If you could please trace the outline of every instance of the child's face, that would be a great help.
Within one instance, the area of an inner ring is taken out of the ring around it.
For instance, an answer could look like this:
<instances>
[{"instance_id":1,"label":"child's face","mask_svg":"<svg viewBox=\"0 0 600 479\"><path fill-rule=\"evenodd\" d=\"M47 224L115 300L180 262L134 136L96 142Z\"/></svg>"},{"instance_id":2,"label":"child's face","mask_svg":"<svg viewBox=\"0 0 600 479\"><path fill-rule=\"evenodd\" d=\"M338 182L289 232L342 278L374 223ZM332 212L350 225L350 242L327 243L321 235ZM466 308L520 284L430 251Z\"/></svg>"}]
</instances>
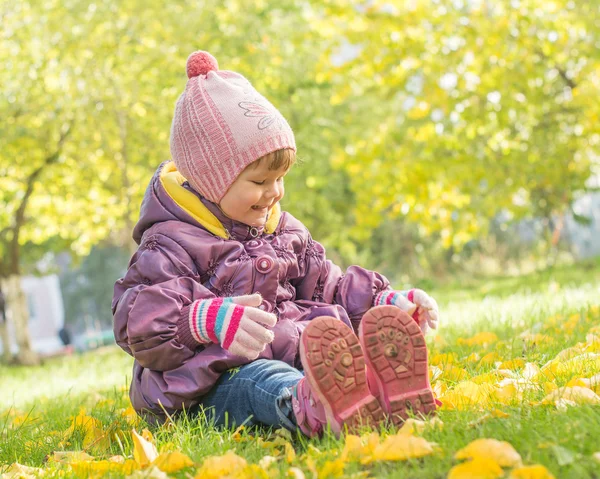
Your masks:
<instances>
[{"instance_id":1,"label":"child's face","mask_svg":"<svg viewBox=\"0 0 600 479\"><path fill-rule=\"evenodd\" d=\"M283 178L289 170L282 168L275 170L268 170L268 161L261 161L258 165L258 160L244 169L221 200L219 205L224 213L230 218L248 225L259 227L265 225L268 212L284 195L284 182Z\"/></svg>"}]
</instances>

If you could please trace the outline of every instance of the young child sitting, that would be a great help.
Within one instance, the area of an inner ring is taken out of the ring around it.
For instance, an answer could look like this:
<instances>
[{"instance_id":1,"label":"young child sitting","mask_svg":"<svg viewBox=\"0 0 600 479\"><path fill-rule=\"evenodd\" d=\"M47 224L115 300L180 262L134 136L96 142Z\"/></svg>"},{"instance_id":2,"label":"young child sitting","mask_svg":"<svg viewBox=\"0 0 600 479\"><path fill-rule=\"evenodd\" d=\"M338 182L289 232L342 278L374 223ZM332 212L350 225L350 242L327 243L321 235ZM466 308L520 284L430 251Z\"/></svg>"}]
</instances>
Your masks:
<instances>
[{"instance_id":1,"label":"young child sitting","mask_svg":"<svg viewBox=\"0 0 600 479\"><path fill-rule=\"evenodd\" d=\"M393 291L384 276L353 265L344 272L325 257L325 251L301 222L279 207L284 194L284 178L295 161L296 146L293 133L285 118L238 73L218 69L217 61L209 54L198 50L187 59L187 86L177 102L170 137L172 159L159 166L147 189L132 237L140 245L130 262L127 274L116 282L112 306L116 342L135 358L130 396L134 408L148 420L160 422L169 414L202 408L213 412L215 423L232 426L244 423L280 426L314 436L330 426L334 433L366 423L374 425L389 417L398 425L411 413L429 413L437 407L429 382L424 331L438 326L437 302L421 290Z\"/></svg>"}]
</instances>

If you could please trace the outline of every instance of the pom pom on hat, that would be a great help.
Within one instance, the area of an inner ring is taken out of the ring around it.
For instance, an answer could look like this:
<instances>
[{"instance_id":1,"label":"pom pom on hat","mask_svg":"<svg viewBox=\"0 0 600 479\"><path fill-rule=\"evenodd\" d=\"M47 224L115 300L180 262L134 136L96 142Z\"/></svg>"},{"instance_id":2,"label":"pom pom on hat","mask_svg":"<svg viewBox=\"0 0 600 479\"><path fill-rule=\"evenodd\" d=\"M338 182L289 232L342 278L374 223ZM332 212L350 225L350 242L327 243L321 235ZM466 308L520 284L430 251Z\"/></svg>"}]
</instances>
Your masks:
<instances>
[{"instance_id":1,"label":"pom pom on hat","mask_svg":"<svg viewBox=\"0 0 600 479\"><path fill-rule=\"evenodd\" d=\"M218 71L218 62L210 53L203 51L196 51L188 57L186 69L188 78L192 78L201 75L206 75L210 71Z\"/></svg>"}]
</instances>

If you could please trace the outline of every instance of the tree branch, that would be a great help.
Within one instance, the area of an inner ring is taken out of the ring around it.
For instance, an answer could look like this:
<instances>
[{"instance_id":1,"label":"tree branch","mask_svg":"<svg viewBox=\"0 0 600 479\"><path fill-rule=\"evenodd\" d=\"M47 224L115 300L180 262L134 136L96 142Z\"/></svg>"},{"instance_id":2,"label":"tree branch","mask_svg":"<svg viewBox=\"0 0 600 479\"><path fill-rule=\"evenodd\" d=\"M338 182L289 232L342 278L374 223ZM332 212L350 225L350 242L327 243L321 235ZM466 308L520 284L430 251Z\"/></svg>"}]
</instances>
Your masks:
<instances>
[{"instance_id":1,"label":"tree branch","mask_svg":"<svg viewBox=\"0 0 600 479\"><path fill-rule=\"evenodd\" d=\"M61 135L58 142L56 151L46 157L42 164L31 173L27 179L26 184L26 190L22 200L15 214L15 220L13 228L13 236L11 240L9 249L10 253L10 273L17 274L19 270L19 241L20 231L25 221L25 211L34 189L35 183L45 168L57 162L60 156L63 146L71 131L72 122Z\"/></svg>"}]
</instances>

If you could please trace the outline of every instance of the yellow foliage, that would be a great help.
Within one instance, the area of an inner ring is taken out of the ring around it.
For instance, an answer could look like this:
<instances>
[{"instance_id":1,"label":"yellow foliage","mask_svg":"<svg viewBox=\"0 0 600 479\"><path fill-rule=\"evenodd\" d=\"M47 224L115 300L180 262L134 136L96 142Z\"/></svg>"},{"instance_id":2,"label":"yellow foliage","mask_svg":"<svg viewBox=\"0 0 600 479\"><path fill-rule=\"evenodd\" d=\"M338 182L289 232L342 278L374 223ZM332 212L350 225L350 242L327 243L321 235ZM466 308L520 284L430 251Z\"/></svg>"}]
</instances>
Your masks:
<instances>
[{"instance_id":1,"label":"yellow foliage","mask_svg":"<svg viewBox=\"0 0 600 479\"><path fill-rule=\"evenodd\" d=\"M493 459L479 458L479 457L472 460L453 467L448 474L447 479L495 479L499 478L504 474L502 469Z\"/></svg>"},{"instance_id":2,"label":"yellow foliage","mask_svg":"<svg viewBox=\"0 0 600 479\"><path fill-rule=\"evenodd\" d=\"M500 466L505 467L513 467L521 464L521 457L510 443L493 439L484 438L475 440L460 450L455 455L455 459L473 459L477 458L491 460Z\"/></svg>"},{"instance_id":3,"label":"yellow foliage","mask_svg":"<svg viewBox=\"0 0 600 479\"><path fill-rule=\"evenodd\" d=\"M153 462L159 455L155 445L151 442L152 438L151 434L146 430L144 430L141 436L134 430L132 430L132 437L134 449L133 454L135 460L139 465L141 467L145 467Z\"/></svg>"},{"instance_id":4,"label":"yellow foliage","mask_svg":"<svg viewBox=\"0 0 600 479\"><path fill-rule=\"evenodd\" d=\"M115 475L117 474L128 475L140 467L134 460L128 460L122 463L119 463L107 460L102 460L100 461L84 461L71 463L70 466L77 477L99 478L109 474Z\"/></svg>"},{"instance_id":5,"label":"yellow foliage","mask_svg":"<svg viewBox=\"0 0 600 479\"><path fill-rule=\"evenodd\" d=\"M593 391L586 387L575 386L571 387L563 387L551 392L542 400L542 404L556 404L556 402L561 400L571 402L578 405L583 404L596 405L600 404L600 397Z\"/></svg>"},{"instance_id":6,"label":"yellow foliage","mask_svg":"<svg viewBox=\"0 0 600 479\"><path fill-rule=\"evenodd\" d=\"M226 454L219 456L212 456L205 459L201 467L197 472L195 478L198 479L219 479L226 476L230 476L237 479L244 479L247 465L247 461L233 452L231 449Z\"/></svg>"},{"instance_id":7,"label":"yellow foliage","mask_svg":"<svg viewBox=\"0 0 600 479\"><path fill-rule=\"evenodd\" d=\"M491 332L481 332L468 339L458 338L457 343L462 345L473 346L480 346L485 348L494 343L498 341L497 335Z\"/></svg>"},{"instance_id":8,"label":"yellow foliage","mask_svg":"<svg viewBox=\"0 0 600 479\"><path fill-rule=\"evenodd\" d=\"M512 470L509 476L509 479L555 479L555 476L551 473L543 466L538 464L539 465L535 465L525 466Z\"/></svg>"},{"instance_id":9,"label":"yellow foliage","mask_svg":"<svg viewBox=\"0 0 600 479\"><path fill-rule=\"evenodd\" d=\"M428 441L423 438L415 436L402 434L389 436L379 445L375 449L371 458L366 458L361 462L366 463L373 461L399 461L426 456L434 452L433 447Z\"/></svg>"},{"instance_id":10,"label":"yellow foliage","mask_svg":"<svg viewBox=\"0 0 600 479\"><path fill-rule=\"evenodd\" d=\"M150 463L159 469L169 474L194 465L194 462L186 455L178 451L168 452L162 453Z\"/></svg>"},{"instance_id":11,"label":"yellow foliage","mask_svg":"<svg viewBox=\"0 0 600 479\"><path fill-rule=\"evenodd\" d=\"M327 479L334 478L343 477L345 464L344 460L340 458L332 461L328 461L324 464L322 468L318 470L318 479Z\"/></svg>"}]
</instances>

